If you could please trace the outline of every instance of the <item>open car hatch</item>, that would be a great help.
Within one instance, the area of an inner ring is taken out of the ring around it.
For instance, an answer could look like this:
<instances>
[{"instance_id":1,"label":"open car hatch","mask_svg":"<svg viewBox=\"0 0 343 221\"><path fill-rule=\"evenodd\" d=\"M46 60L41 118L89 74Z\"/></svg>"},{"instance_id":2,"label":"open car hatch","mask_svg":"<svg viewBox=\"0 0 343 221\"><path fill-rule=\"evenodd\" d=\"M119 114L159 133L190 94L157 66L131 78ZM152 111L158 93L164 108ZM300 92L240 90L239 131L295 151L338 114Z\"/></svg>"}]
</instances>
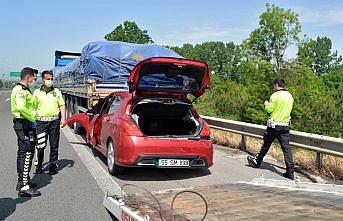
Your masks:
<instances>
[{"instance_id":1,"label":"open car hatch","mask_svg":"<svg viewBox=\"0 0 343 221\"><path fill-rule=\"evenodd\" d=\"M183 95L191 94L197 97L201 96L210 85L210 77L207 64L203 62L190 60L186 59L165 57L155 57L144 60L137 64L132 71L128 80L130 93L135 92L147 92L152 93L154 92L166 94L185 94Z\"/></svg>"}]
</instances>

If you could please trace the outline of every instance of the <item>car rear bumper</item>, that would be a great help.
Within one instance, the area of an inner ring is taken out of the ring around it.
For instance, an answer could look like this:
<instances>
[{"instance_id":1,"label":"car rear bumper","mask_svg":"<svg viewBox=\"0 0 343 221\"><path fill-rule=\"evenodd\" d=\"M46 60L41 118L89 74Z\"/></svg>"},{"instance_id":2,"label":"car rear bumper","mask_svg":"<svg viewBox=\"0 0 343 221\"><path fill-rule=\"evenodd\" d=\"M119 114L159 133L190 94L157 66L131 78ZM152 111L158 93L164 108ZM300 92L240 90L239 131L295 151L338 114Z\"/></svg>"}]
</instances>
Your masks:
<instances>
[{"instance_id":1,"label":"car rear bumper","mask_svg":"<svg viewBox=\"0 0 343 221\"><path fill-rule=\"evenodd\" d=\"M182 156L178 155L174 156L170 155L140 155L134 164L134 166L139 167L151 167L170 168L208 168L208 166L206 158L198 156ZM189 160L189 165L188 167L182 166L172 166L174 167L160 166L158 164L158 160L161 159L178 159Z\"/></svg>"},{"instance_id":2,"label":"car rear bumper","mask_svg":"<svg viewBox=\"0 0 343 221\"><path fill-rule=\"evenodd\" d=\"M143 137L127 136L124 138L119 146L117 164L130 167L160 167L157 163L159 159L180 159L189 160L189 167L171 167L174 168L198 168L203 167L207 168L213 165L213 146L211 140L199 140L177 139L167 139Z\"/></svg>"}]
</instances>

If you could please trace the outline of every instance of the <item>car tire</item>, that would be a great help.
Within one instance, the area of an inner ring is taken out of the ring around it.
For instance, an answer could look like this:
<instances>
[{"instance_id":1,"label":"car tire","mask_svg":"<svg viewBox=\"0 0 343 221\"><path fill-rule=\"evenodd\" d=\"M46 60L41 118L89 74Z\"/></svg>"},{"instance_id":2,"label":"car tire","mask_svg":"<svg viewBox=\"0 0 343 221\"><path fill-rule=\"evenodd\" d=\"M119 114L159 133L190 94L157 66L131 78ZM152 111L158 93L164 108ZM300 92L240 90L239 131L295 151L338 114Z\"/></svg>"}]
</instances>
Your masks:
<instances>
[{"instance_id":1,"label":"car tire","mask_svg":"<svg viewBox=\"0 0 343 221\"><path fill-rule=\"evenodd\" d=\"M86 133L86 145L91 148L93 148L93 145L91 144L89 135Z\"/></svg>"},{"instance_id":2,"label":"car tire","mask_svg":"<svg viewBox=\"0 0 343 221\"><path fill-rule=\"evenodd\" d=\"M108 172L112 175L116 175L123 174L123 173L125 169L126 168L116 165L115 160L115 150L114 145L112 140L109 140L109 141L107 145L107 162Z\"/></svg>"}]
</instances>

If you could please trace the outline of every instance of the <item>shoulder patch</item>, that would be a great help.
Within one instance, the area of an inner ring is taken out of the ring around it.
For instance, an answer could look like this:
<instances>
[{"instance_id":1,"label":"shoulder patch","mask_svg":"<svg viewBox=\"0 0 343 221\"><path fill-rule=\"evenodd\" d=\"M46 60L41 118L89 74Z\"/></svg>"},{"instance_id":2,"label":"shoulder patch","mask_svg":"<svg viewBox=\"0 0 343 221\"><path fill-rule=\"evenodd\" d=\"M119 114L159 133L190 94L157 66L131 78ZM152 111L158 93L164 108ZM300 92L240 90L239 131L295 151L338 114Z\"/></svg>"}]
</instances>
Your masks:
<instances>
[{"instance_id":1,"label":"shoulder patch","mask_svg":"<svg viewBox=\"0 0 343 221\"><path fill-rule=\"evenodd\" d=\"M22 98L26 97L25 96L24 92L23 91L19 91L17 94L17 97Z\"/></svg>"}]
</instances>

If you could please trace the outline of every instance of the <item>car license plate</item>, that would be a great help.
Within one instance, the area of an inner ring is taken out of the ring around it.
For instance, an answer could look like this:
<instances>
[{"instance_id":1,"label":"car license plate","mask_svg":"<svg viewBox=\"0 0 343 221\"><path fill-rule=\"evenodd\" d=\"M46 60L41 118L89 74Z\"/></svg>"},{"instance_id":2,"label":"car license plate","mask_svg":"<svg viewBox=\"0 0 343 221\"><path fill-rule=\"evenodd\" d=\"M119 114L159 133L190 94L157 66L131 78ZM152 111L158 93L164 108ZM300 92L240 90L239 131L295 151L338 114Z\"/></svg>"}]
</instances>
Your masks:
<instances>
[{"instance_id":1,"label":"car license plate","mask_svg":"<svg viewBox=\"0 0 343 221\"><path fill-rule=\"evenodd\" d=\"M173 159L159 159L158 162L158 166L161 167L189 167L189 160Z\"/></svg>"}]
</instances>

